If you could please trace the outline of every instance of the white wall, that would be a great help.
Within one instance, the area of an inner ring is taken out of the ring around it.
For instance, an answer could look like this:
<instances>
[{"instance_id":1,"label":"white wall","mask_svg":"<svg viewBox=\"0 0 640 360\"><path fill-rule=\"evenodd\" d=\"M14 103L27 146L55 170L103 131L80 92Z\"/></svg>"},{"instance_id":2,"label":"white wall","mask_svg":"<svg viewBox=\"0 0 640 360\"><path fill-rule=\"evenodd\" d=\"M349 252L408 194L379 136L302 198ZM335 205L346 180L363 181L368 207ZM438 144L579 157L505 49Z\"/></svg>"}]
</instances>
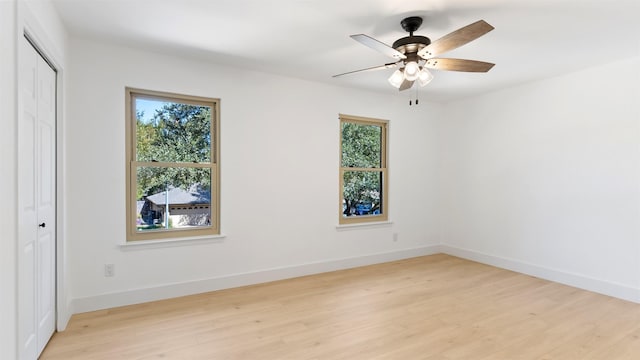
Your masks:
<instances>
[{"instance_id":1,"label":"white wall","mask_svg":"<svg viewBox=\"0 0 640 360\"><path fill-rule=\"evenodd\" d=\"M1 359L14 359L16 355L16 274L16 251L17 237L16 214L17 200L15 195L17 191L16 179L17 165L15 148L16 144L16 109L15 84L16 54L15 37L16 21L16 1L0 1L0 55L0 109L0 154L0 198L4 200L0 210L0 354Z\"/></svg>"},{"instance_id":2,"label":"white wall","mask_svg":"<svg viewBox=\"0 0 640 360\"><path fill-rule=\"evenodd\" d=\"M442 207L445 211L443 241L447 252L640 302L640 103L640 58L634 58L449 104L441 130L443 154L441 160Z\"/></svg>"},{"instance_id":3,"label":"white wall","mask_svg":"<svg viewBox=\"0 0 640 360\"><path fill-rule=\"evenodd\" d=\"M73 270L71 289L76 311L81 311L314 272L427 253L430 245L439 244L436 219L435 188L437 179L432 170L436 162L435 123L442 117L441 106L425 102L409 108L405 97L392 92L387 95L351 90L284 77L225 67L158 54L78 39L71 43L71 69L69 113L66 131L68 232ZM227 235L223 240L182 246L125 248L125 204L124 121L125 86L221 98L221 170L222 232ZM390 226L355 230L337 230L339 113L390 119ZM115 278L105 278L102 271L105 263L115 263ZM392 233L398 233L398 242L392 242Z\"/></svg>"}]
</instances>

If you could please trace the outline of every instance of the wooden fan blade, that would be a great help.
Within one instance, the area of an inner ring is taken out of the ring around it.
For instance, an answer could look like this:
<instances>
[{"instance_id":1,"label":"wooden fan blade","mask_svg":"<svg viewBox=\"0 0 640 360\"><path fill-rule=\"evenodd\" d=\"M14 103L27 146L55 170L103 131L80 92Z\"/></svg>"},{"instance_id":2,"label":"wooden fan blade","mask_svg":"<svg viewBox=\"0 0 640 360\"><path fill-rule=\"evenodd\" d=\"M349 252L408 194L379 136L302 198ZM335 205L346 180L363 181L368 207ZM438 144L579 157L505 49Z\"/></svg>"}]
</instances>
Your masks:
<instances>
[{"instance_id":1,"label":"wooden fan blade","mask_svg":"<svg viewBox=\"0 0 640 360\"><path fill-rule=\"evenodd\" d=\"M391 47L373 38L363 34L359 34L355 35L351 35L350 37L355 40L366 46L379 52L390 57L397 59L397 60L406 59L405 55Z\"/></svg>"},{"instance_id":2,"label":"wooden fan blade","mask_svg":"<svg viewBox=\"0 0 640 360\"><path fill-rule=\"evenodd\" d=\"M489 32L495 28L483 20L480 20L476 22L454 31L435 41L420 50L417 54L424 59L428 59L446 52L455 49L472 41Z\"/></svg>"},{"instance_id":3,"label":"wooden fan blade","mask_svg":"<svg viewBox=\"0 0 640 360\"><path fill-rule=\"evenodd\" d=\"M339 77L345 75L361 72L364 72L378 70L387 69L396 67L399 63L388 63L380 66L376 66L368 68L356 70L339 74L331 76L334 77Z\"/></svg>"},{"instance_id":4,"label":"wooden fan blade","mask_svg":"<svg viewBox=\"0 0 640 360\"><path fill-rule=\"evenodd\" d=\"M472 72L488 72L495 64L486 62L471 60L462 59L444 58L432 58L426 61L425 67L432 69L441 70L451 71Z\"/></svg>"},{"instance_id":5,"label":"wooden fan blade","mask_svg":"<svg viewBox=\"0 0 640 360\"><path fill-rule=\"evenodd\" d=\"M402 83L399 88L399 91L402 91L411 88L414 82L415 81L411 81L404 79Z\"/></svg>"}]
</instances>

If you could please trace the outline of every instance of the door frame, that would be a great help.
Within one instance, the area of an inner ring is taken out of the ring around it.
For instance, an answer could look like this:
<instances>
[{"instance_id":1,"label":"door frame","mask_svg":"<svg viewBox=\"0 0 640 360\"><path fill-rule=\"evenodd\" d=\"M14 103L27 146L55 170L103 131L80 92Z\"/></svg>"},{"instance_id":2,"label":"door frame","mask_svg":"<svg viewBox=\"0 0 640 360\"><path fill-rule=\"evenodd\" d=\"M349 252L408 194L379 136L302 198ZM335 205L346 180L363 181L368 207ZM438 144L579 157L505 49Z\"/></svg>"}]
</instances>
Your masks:
<instances>
[{"instance_id":1,"label":"door frame","mask_svg":"<svg viewBox=\"0 0 640 360\"><path fill-rule=\"evenodd\" d=\"M19 45L26 38L43 58L56 71L56 112L55 139L56 143L55 170L56 187L55 191L56 201L56 221L55 269L56 289L55 303L56 331L64 330L73 312L68 301L67 281L66 232L65 206L64 197L66 185L64 174L65 165L64 158L64 100L65 96L64 87L65 72L64 61L64 55L65 49L59 47L64 45L56 44L50 37L35 15L23 1L17 1L17 20L16 43L17 52L16 73L16 89L18 109L22 109L22 80L19 68L24 56ZM22 116L18 110L18 120Z\"/></svg>"}]
</instances>

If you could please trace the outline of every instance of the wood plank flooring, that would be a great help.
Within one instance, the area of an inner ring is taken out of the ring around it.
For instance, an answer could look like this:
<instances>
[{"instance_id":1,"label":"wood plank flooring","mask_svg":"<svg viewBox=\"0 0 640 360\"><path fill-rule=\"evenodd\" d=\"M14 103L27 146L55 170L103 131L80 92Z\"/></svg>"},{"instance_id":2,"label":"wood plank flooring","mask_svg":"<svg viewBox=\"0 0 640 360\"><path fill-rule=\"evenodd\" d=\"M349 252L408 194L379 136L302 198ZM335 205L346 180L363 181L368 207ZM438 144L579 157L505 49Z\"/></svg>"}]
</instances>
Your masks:
<instances>
[{"instance_id":1,"label":"wood plank flooring","mask_svg":"<svg viewBox=\"0 0 640 360\"><path fill-rule=\"evenodd\" d=\"M376 265L161 301L75 315L64 332L55 334L40 359L261 359L427 359L431 360L468 359L496 360L503 359L607 359L640 359L640 305L446 255L439 254Z\"/></svg>"}]
</instances>

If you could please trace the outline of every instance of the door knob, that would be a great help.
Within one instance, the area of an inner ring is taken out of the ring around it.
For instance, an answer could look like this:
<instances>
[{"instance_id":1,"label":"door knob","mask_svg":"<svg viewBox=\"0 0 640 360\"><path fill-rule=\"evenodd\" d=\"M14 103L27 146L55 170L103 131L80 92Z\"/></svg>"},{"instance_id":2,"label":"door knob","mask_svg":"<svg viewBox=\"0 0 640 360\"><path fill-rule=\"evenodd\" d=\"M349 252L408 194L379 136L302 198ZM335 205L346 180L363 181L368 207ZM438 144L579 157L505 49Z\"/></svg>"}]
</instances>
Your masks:
<instances>
[{"instance_id":1,"label":"door knob","mask_svg":"<svg viewBox=\"0 0 640 360\"><path fill-rule=\"evenodd\" d=\"M44 228L46 227L46 225L44 222L40 224L37 226Z\"/></svg>"}]
</instances>

